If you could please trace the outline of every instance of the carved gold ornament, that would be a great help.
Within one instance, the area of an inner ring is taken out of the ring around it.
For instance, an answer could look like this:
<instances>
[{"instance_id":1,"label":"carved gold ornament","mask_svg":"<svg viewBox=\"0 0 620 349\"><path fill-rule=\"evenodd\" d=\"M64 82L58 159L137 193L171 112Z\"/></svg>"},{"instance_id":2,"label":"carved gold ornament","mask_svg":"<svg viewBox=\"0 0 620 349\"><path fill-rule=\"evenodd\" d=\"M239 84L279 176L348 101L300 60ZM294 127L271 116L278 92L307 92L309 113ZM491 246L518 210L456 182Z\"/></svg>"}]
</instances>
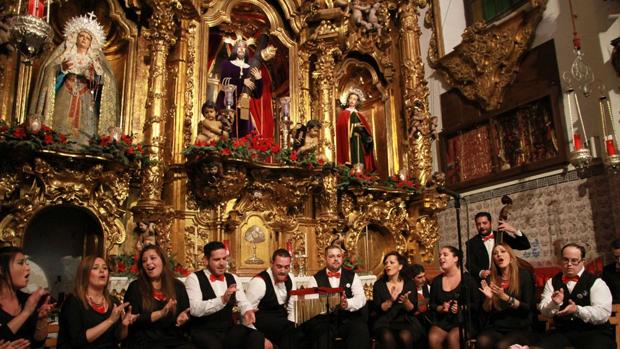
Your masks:
<instances>
[{"instance_id":1,"label":"carved gold ornament","mask_svg":"<svg viewBox=\"0 0 620 349\"><path fill-rule=\"evenodd\" d=\"M479 103L484 110L494 110L501 106L505 88L511 84L518 72L520 60L525 54L534 38L537 25L540 21L548 0L531 0L528 8L516 14L499 24L488 25L482 22L478 22L467 28L462 36L462 42L450 53L443 57L438 57L436 42L432 42L429 51L429 62L433 68L437 70L448 85L459 89L466 98Z\"/></svg>"}]
</instances>

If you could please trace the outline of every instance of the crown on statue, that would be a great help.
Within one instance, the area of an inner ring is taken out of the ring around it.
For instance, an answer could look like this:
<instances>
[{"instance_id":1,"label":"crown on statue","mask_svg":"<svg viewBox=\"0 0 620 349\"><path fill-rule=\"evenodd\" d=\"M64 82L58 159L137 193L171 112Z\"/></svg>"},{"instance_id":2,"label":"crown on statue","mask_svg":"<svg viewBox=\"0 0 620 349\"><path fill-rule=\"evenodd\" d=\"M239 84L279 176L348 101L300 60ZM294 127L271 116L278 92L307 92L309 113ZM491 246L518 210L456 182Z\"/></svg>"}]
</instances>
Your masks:
<instances>
[{"instance_id":1,"label":"crown on statue","mask_svg":"<svg viewBox=\"0 0 620 349\"><path fill-rule=\"evenodd\" d=\"M247 46L253 45L255 43L255 39L253 38L244 39L242 34L240 33L236 33L236 38L235 38L228 36L223 39L224 43L229 44L235 46L240 44L244 44Z\"/></svg>"},{"instance_id":2,"label":"crown on statue","mask_svg":"<svg viewBox=\"0 0 620 349\"><path fill-rule=\"evenodd\" d=\"M92 36L91 49L100 49L105 43L105 34L103 26L98 22L95 13L93 12L86 13L88 14L73 17L65 24L64 33L65 40L74 40L78 33L85 30L87 32Z\"/></svg>"},{"instance_id":3,"label":"crown on statue","mask_svg":"<svg viewBox=\"0 0 620 349\"><path fill-rule=\"evenodd\" d=\"M359 103L363 103L365 100L364 92L360 89L356 87L350 87L350 88L344 91L339 98L341 105L346 106L349 95L353 94L357 95L359 99Z\"/></svg>"}]
</instances>

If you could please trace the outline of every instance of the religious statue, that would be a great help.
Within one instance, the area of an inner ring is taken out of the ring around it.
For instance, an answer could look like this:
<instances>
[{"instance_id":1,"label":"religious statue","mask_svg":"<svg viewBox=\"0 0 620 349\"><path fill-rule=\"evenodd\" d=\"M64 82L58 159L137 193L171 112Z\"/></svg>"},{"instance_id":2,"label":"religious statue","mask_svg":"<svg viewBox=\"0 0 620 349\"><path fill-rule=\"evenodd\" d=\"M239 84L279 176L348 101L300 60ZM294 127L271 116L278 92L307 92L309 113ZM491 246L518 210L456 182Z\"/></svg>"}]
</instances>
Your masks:
<instances>
[{"instance_id":1,"label":"religious statue","mask_svg":"<svg viewBox=\"0 0 620 349\"><path fill-rule=\"evenodd\" d=\"M204 103L202 107L202 114L204 118L200 124L199 133L196 140L196 143L209 143L216 142L223 138L227 138L229 134L225 128L224 123L216 118L217 113L215 108L215 103L209 101Z\"/></svg>"},{"instance_id":2,"label":"religious statue","mask_svg":"<svg viewBox=\"0 0 620 349\"><path fill-rule=\"evenodd\" d=\"M245 92L252 98L261 98L263 87L262 73L259 67L250 68L250 65L246 62L248 47L248 43L242 39L238 39L234 44L230 60L226 60L222 63L220 73L220 83L222 86L231 85L236 87L232 101L226 101L223 89L218 95L216 105L218 109L222 109L229 108L235 110L240 107L240 100L241 94ZM236 138L242 137L249 133L253 128L253 124L247 113L238 113L235 117L233 124L232 136ZM249 108L249 105L245 105L244 108Z\"/></svg>"},{"instance_id":3,"label":"religious statue","mask_svg":"<svg viewBox=\"0 0 620 349\"><path fill-rule=\"evenodd\" d=\"M362 91L356 88L352 88L342 97L346 96L346 102L341 97L341 102L345 108L337 114L336 129L337 151L337 164L352 164L350 165L362 164L367 172L372 172L376 170L374 158L372 133L371 128L365 117L358 110L364 100L364 96Z\"/></svg>"},{"instance_id":4,"label":"religious statue","mask_svg":"<svg viewBox=\"0 0 620 349\"><path fill-rule=\"evenodd\" d=\"M92 12L86 15L74 17L67 22L64 29L64 40L42 64L39 76L31 99L30 114L42 116L44 122L57 131L65 134L72 140L85 144L99 132L117 126L119 114L119 99L116 82L111 68L102 50L105 40L104 30Z\"/></svg>"},{"instance_id":5,"label":"religious statue","mask_svg":"<svg viewBox=\"0 0 620 349\"><path fill-rule=\"evenodd\" d=\"M319 142L319 135L321 126L319 120L311 120L304 126L300 125L295 132L294 136L294 140L293 149L297 151L300 154L304 154L315 153L318 148Z\"/></svg>"},{"instance_id":6,"label":"religious statue","mask_svg":"<svg viewBox=\"0 0 620 349\"><path fill-rule=\"evenodd\" d=\"M143 248L149 245L157 245L157 234L155 228L155 222L148 222L140 221L138 225L135 230L136 234L138 235L136 244L137 256L141 252Z\"/></svg>"}]
</instances>

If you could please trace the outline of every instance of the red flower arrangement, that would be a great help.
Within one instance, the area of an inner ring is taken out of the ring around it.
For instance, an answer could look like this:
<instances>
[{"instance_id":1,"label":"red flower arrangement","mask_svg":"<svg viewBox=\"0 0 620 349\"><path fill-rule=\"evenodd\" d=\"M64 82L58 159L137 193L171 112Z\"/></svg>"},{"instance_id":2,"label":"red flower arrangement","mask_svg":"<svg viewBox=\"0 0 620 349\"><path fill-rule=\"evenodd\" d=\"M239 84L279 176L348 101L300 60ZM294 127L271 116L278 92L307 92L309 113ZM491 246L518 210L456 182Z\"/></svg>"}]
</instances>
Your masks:
<instances>
[{"instance_id":1,"label":"red flower arrangement","mask_svg":"<svg viewBox=\"0 0 620 349\"><path fill-rule=\"evenodd\" d=\"M34 130L30 129L26 124L21 124L10 128L6 123L0 120L0 142L10 146L25 146L33 150L45 148L60 148L64 147L69 143L65 135L55 131L46 125L42 124L40 129Z\"/></svg>"},{"instance_id":2,"label":"red flower arrangement","mask_svg":"<svg viewBox=\"0 0 620 349\"><path fill-rule=\"evenodd\" d=\"M91 138L88 146L85 146L86 150L92 153L99 154L119 160L125 164L129 164L131 162L143 162L148 160L142 144L133 144L133 135L121 135L118 140L114 139L111 135L104 135Z\"/></svg>"}]
</instances>

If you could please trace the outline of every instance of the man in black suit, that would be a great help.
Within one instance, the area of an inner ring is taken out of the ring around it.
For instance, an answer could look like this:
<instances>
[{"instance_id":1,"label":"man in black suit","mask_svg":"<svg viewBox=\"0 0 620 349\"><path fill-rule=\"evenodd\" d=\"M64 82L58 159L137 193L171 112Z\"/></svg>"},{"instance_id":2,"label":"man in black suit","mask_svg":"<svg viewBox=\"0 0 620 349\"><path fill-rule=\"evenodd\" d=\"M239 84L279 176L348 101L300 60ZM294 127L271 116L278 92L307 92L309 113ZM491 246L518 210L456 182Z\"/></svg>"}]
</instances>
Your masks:
<instances>
[{"instance_id":1,"label":"man in black suit","mask_svg":"<svg viewBox=\"0 0 620 349\"><path fill-rule=\"evenodd\" d=\"M330 245L325 250L325 256L326 268L319 271L309 280L308 287L344 288L344 292L341 296L341 301L339 309L329 316L320 316L310 321L306 326L311 336L323 344L326 338L321 338L321 332L328 330L328 337L340 337L345 339L347 349L367 349L370 345L370 337L367 322L368 318L365 293L359 276L352 270L348 270L342 267L344 259L344 252L340 246Z\"/></svg>"},{"instance_id":2,"label":"man in black suit","mask_svg":"<svg viewBox=\"0 0 620 349\"><path fill-rule=\"evenodd\" d=\"M531 247L528 239L522 232L506 222L499 222L498 231L492 231L492 219L490 213L486 212L480 212L475 215L475 223L478 234L466 242L467 256L465 266L468 271L479 281L484 279L490 275L491 253L495 243L503 242L507 244L512 248L518 250L526 250Z\"/></svg>"}]
</instances>

